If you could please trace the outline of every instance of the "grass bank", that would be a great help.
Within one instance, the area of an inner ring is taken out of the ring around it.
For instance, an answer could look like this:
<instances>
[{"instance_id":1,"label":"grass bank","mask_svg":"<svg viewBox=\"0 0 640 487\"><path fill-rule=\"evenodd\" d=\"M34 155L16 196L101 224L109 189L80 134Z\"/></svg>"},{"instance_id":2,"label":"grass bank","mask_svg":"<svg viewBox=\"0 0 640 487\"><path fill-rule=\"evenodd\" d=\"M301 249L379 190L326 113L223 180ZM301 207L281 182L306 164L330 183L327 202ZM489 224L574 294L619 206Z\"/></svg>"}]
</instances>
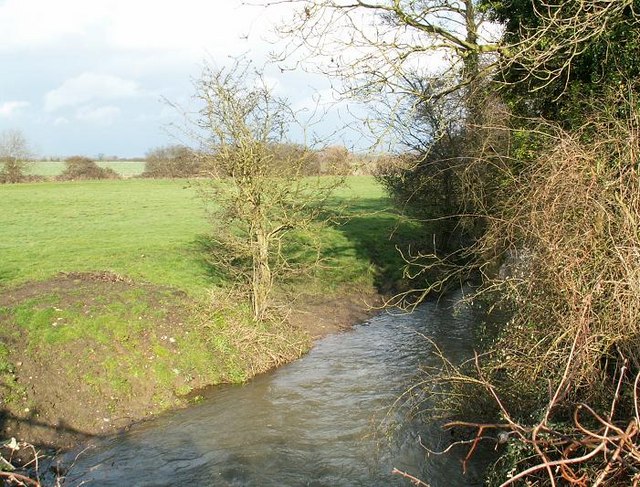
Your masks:
<instances>
[{"instance_id":1,"label":"grass bank","mask_svg":"<svg viewBox=\"0 0 640 487\"><path fill-rule=\"evenodd\" d=\"M184 403L186 396L201 387L227 382L242 382L255 374L299 356L310 346L309 334L319 335L318 328L349 319L349 315L339 311L342 299L363 307L362 297L384 290L399 277L400 262L393 245L411 234L412 228L391 211L382 190L372 178L356 177L336 195L334 203L353 217L324 230L322 238L326 260L315 274L287 284L289 289L305 291L295 304L294 321L307 327L279 324L251 325L247 306L230 298L230 283L219 282L214 286L200 242L209 229L202 206L189 182L181 180L140 180L36 183L0 186L0 253L0 377L3 417L0 427L4 437L33 435L24 439L61 444L77 440L78 436L109 432L141 418Z\"/></svg>"}]
</instances>

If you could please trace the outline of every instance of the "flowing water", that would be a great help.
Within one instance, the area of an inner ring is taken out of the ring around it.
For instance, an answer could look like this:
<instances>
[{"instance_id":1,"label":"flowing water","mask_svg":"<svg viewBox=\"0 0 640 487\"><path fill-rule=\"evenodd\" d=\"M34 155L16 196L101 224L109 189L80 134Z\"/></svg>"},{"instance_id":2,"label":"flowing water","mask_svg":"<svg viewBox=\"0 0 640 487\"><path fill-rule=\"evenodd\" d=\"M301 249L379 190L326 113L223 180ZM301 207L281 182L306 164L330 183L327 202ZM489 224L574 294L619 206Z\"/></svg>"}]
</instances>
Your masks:
<instances>
[{"instance_id":1,"label":"flowing water","mask_svg":"<svg viewBox=\"0 0 640 487\"><path fill-rule=\"evenodd\" d=\"M482 317L467 306L455 306L455 296L439 303L428 303L411 314L381 314L345 333L331 336L319 342L306 357L243 385L214 388L201 403L142 424L123 434L97 441L78 457L64 485L139 486L181 485L198 486L366 486L411 485L409 481L391 473L394 467L423 479L432 487L447 487L481 485L484 453L477 454L463 475L460 461L466 452L462 449L443 456L427 455L420 443L443 449L451 439L435 424L425 423L409 413L408 407L398 399L415 380L419 367L438 364L433 347L422 335L432 338L453 361L462 360L472 353L472 329Z\"/></svg>"}]
</instances>

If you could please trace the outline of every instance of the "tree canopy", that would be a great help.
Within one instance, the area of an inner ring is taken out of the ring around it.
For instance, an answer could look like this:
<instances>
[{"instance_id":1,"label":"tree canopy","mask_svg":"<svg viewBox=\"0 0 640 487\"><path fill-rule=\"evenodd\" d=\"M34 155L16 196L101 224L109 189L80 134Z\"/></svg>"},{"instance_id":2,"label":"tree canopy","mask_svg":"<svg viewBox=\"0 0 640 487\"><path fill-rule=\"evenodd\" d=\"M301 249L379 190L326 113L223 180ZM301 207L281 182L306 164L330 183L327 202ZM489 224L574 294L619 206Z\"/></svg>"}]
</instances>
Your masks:
<instances>
[{"instance_id":1,"label":"tree canopy","mask_svg":"<svg viewBox=\"0 0 640 487\"><path fill-rule=\"evenodd\" d=\"M618 0L611 2L596 2L580 0L568 0L552 3L541 0L482 0L481 8L485 9L492 19L505 25L503 42L510 50L501 60L501 69L497 79L505 84L504 93L518 114L529 117L539 116L562 123L566 127L579 125L583 114L590 112L587 101L601 98L621 88L637 91L640 86L640 30L638 26L640 15L640 0Z\"/></svg>"}]
</instances>

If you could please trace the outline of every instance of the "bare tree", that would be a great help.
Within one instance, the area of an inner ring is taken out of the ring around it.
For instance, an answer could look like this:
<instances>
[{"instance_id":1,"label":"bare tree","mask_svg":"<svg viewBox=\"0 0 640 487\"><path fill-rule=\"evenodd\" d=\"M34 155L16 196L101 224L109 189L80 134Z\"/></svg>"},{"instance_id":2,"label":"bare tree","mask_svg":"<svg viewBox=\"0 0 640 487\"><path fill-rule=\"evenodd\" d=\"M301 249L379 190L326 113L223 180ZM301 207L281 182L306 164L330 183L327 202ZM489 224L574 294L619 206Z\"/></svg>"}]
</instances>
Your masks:
<instances>
[{"instance_id":1,"label":"bare tree","mask_svg":"<svg viewBox=\"0 0 640 487\"><path fill-rule=\"evenodd\" d=\"M202 103L198 125L206 167L210 177L202 192L212 207L212 222L214 226L212 261L217 268L229 274L248 288L254 319L260 321L266 318L271 305L274 285L280 277L291 275L297 267L288 253L288 246L294 233L309 229L320 221L324 204L337 186L343 183L341 178L326 179L305 177L309 158L315 156L308 150L286 151L278 157L273 145L287 144L288 129L295 121L295 116L286 101L275 96L265 83L260 72L256 72L249 63L238 62L228 69L216 69L206 66L197 84L197 97Z\"/></svg>"},{"instance_id":2,"label":"bare tree","mask_svg":"<svg viewBox=\"0 0 640 487\"><path fill-rule=\"evenodd\" d=\"M31 157L31 152L27 141L24 135L18 130L6 130L0 134L0 162L1 166L0 175L0 182L11 183L21 182L25 177L24 173Z\"/></svg>"},{"instance_id":3,"label":"bare tree","mask_svg":"<svg viewBox=\"0 0 640 487\"><path fill-rule=\"evenodd\" d=\"M295 57L295 49L312 50L311 62L320 62L319 70L339 81L344 96L368 101L369 115L368 126L380 142L392 144L392 150L411 153L410 164L391 175L393 194L397 202L425 223L425 255L436 254L438 260L468 261L466 250L484 231L484 216L491 205L490 192L494 172L483 156L489 140L494 140L489 121L496 106L491 97L491 77L495 64L506 51L499 39L500 27L489 19L479 0L342 0L296 1L286 1L298 6L297 13L279 32L299 41L280 57L283 64Z\"/></svg>"},{"instance_id":4,"label":"bare tree","mask_svg":"<svg viewBox=\"0 0 640 487\"><path fill-rule=\"evenodd\" d=\"M476 0L319 0L266 0L268 4L289 3L298 6L295 16L278 30L281 34L296 40L279 58L283 67L290 67L291 60L299 60L296 51L311 51L312 56L304 56L306 66L317 66L320 71L341 82L340 88L345 96L378 101L389 108L381 123L383 130L390 127L389 110L393 114L408 96L416 106L428 100L462 89L468 94L467 113L470 122L476 124L482 105L479 95L482 81L503 48L500 43L494 41L496 27L492 26Z\"/></svg>"}]
</instances>

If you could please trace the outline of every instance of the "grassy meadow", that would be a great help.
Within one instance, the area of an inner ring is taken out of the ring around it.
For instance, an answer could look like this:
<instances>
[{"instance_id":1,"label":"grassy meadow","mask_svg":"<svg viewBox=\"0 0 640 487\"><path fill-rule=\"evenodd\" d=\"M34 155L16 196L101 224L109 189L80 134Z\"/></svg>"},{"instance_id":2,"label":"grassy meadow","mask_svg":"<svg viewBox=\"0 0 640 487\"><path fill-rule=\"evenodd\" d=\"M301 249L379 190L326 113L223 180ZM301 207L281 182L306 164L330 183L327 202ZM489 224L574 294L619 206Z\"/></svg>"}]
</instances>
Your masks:
<instances>
[{"instance_id":1,"label":"grassy meadow","mask_svg":"<svg viewBox=\"0 0 640 487\"><path fill-rule=\"evenodd\" d=\"M159 284L164 284L193 291L203 288L207 284L198 266L198 260L191 247L197 235L207 231L207 224L200 201L185 181L131 179L119 181L51 182L0 186L1 225L0 250L4 257L0 272L0 284L14 284L48 278L60 272L104 270Z\"/></svg>"},{"instance_id":2,"label":"grassy meadow","mask_svg":"<svg viewBox=\"0 0 640 487\"><path fill-rule=\"evenodd\" d=\"M76 431L101 432L105 427L104 419L117 414L137 419L180 403L181 396L201 387L224 382L238 382L302 354L310 344L302 331L271 322L258 326L250 322L248 306L228 292L234 283L213 282L202 241L210 226L196 191L187 180L132 179L72 182L40 182L0 186L0 386L5 386L2 400L10 415L17 418L12 431L28 422L23 411L37 411L37 422L54 425L61 417ZM334 196L334 205L351 218L324 229L321 238L325 260L317 273L288 282L285 289L326 301L350 294L383 290L400 277L401 262L394 246L412 233L412 227L391 210L381 187L371 177L354 177ZM61 392L59 381L78 385Z\"/></svg>"},{"instance_id":3,"label":"grassy meadow","mask_svg":"<svg viewBox=\"0 0 640 487\"><path fill-rule=\"evenodd\" d=\"M0 272L0 286L13 286L21 283L44 280L60 272L107 271L134 279L178 288L198 296L210 286L203 257L197 246L198 238L208 232L208 224L201 201L190 184L183 180L130 179L117 181L51 182L0 186L0 250L3 256ZM329 288L355 281L365 284L375 278L375 262L394 261L393 243L387 238L398 222L398 217L388 209L388 203L380 186L371 177L353 177L334 197L335 205L345 205L346 213L354 216L347 223L327 229L323 239L328 260L322 280Z\"/></svg>"}]
</instances>

